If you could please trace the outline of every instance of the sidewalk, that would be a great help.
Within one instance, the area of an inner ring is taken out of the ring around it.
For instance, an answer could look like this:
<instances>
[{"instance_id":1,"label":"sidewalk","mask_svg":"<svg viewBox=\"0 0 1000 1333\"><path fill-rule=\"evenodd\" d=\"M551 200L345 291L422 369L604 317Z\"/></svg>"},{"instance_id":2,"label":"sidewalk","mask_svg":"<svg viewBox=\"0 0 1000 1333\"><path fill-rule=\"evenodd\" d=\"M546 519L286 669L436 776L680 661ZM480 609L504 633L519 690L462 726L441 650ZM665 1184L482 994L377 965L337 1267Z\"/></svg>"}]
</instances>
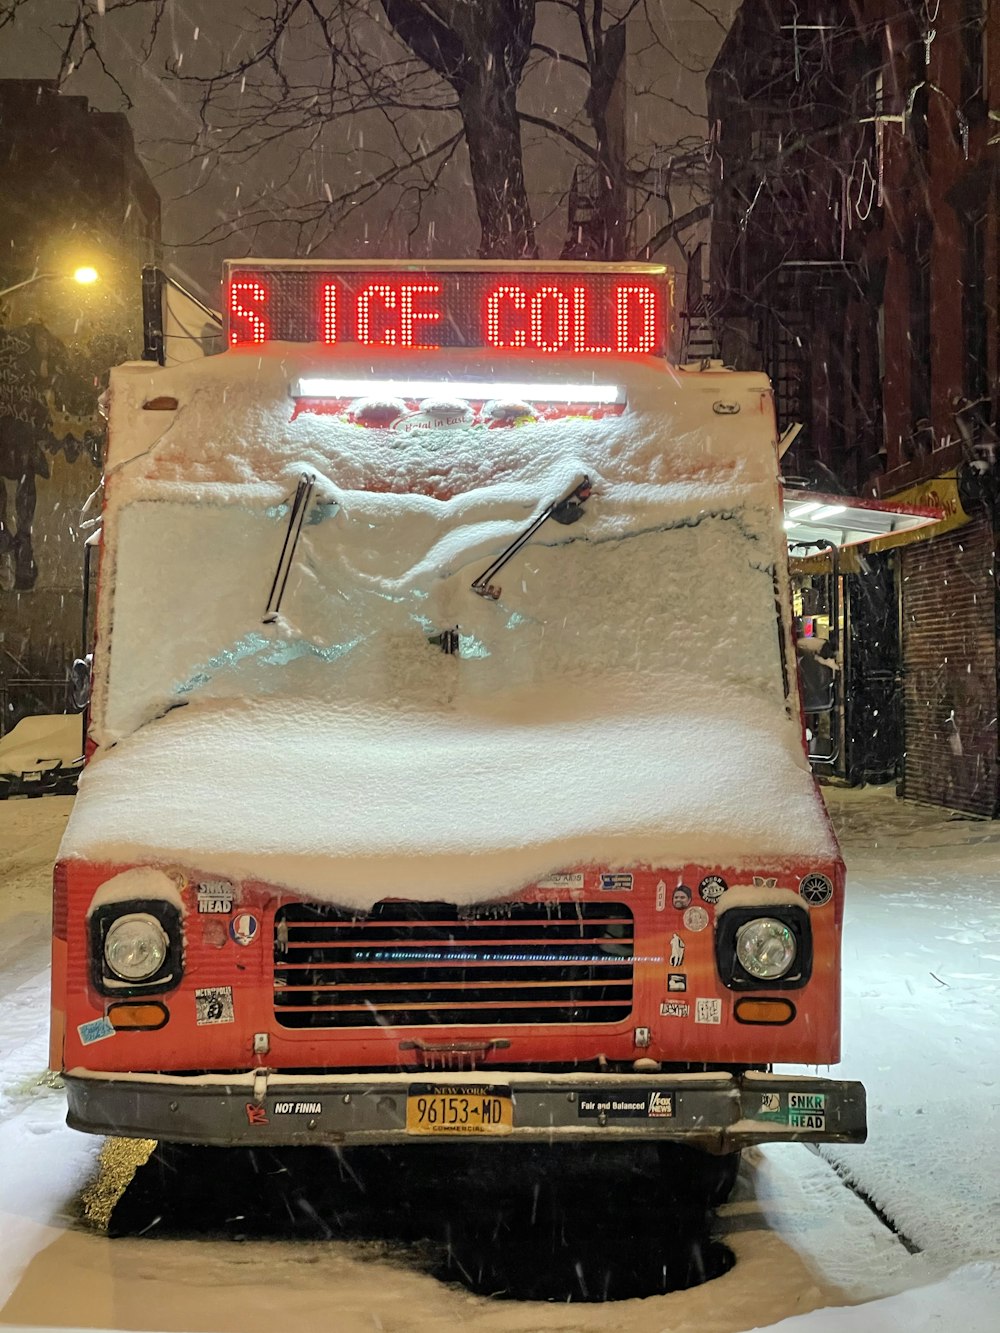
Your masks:
<instances>
[{"instance_id":1,"label":"sidewalk","mask_svg":"<svg viewBox=\"0 0 1000 1333\"><path fill-rule=\"evenodd\" d=\"M936 808L897 801L891 788L823 790L849 867L843 963L843 1060L838 1075L862 1079L868 1091L870 1135L865 1146L824 1146L823 1155L859 1186L928 1257L950 1265L1000 1256L1000 822L961 818Z\"/></svg>"}]
</instances>

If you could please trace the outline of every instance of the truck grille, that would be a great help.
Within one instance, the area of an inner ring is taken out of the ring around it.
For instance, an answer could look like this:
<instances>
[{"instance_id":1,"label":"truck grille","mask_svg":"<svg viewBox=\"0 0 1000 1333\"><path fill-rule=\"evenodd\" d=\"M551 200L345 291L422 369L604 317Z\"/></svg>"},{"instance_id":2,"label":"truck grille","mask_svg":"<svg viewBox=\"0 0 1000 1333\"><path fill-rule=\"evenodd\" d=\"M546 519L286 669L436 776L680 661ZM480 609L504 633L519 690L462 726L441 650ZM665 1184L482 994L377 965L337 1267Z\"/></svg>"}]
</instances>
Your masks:
<instances>
[{"instance_id":1,"label":"truck grille","mask_svg":"<svg viewBox=\"0 0 1000 1333\"><path fill-rule=\"evenodd\" d=\"M290 903L276 912L274 943L274 1007L278 1023L289 1028L462 1025L612 1023L628 1018L632 1007L633 969L633 921L630 909L618 903L507 903L462 910L453 904L388 901L361 917L319 904Z\"/></svg>"}]
</instances>

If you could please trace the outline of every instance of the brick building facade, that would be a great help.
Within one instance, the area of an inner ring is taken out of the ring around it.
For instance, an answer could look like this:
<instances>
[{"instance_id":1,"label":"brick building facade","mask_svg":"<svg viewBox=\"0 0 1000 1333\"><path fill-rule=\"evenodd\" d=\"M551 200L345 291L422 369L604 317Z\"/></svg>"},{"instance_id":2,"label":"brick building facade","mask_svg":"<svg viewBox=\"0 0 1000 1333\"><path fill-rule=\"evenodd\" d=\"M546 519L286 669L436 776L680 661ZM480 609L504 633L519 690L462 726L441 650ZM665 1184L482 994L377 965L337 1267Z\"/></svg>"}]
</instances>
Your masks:
<instances>
[{"instance_id":1,"label":"brick building facade","mask_svg":"<svg viewBox=\"0 0 1000 1333\"><path fill-rule=\"evenodd\" d=\"M764 365L774 380L780 418L805 424L783 466L791 482L820 490L942 502L951 513L946 531L903 547L882 561L880 598L885 634L880 671L897 675L898 764L902 794L993 817L1000 811L997 741L996 425L1000 411L1000 370L998 202L1000 111L1000 11L982 0L917 3L746 0L708 78L716 159L711 298L705 312L727 360ZM862 681L849 679L847 739L862 754L873 712ZM845 577L845 606L865 600L864 571Z\"/></svg>"},{"instance_id":2,"label":"brick building facade","mask_svg":"<svg viewBox=\"0 0 1000 1333\"><path fill-rule=\"evenodd\" d=\"M135 150L129 123L122 114L93 111L84 97L63 96L52 81L0 79L0 293L0 428L0 735L24 711L59 711L66 703L60 682L80 649L82 585L81 507L99 485L103 429L96 403L110 366L142 350L141 266L158 259L160 200ZM84 290L66 276L83 264L96 268L100 281Z\"/></svg>"}]
</instances>

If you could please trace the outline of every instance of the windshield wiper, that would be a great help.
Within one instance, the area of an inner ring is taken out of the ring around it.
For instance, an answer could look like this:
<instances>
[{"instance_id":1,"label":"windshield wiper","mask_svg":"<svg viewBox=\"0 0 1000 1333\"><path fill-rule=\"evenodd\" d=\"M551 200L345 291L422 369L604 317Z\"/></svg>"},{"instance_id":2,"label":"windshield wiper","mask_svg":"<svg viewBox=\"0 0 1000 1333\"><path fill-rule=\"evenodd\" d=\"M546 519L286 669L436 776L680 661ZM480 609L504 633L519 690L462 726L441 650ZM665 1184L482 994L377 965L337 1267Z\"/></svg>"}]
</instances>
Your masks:
<instances>
[{"instance_id":1,"label":"windshield wiper","mask_svg":"<svg viewBox=\"0 0 1000 1333\"><path fill-rule=\"evenodd\" d=\"M471 585L472 590L481 596L494 600L500 597L502 589L490 581L531 538L550 517L565 525L573 524L582 516L584 503L591 496L592 488L589 476L585 476L571 491L559 500L553 502L534 519L531 523L496 559Z\"/></svg>"},{"instance_id":2,"label":"windshield wiper","mask_svg":"<svg viewBox=\"0 0 1000 1333\"><path fill-rule=\"evenodd\" d=\"M262 624L272 623L277 619L306 513L316 479L315 474L304 472L300 478L292 505L284 541L269 595Z\"/></svg>"}]
</instances>

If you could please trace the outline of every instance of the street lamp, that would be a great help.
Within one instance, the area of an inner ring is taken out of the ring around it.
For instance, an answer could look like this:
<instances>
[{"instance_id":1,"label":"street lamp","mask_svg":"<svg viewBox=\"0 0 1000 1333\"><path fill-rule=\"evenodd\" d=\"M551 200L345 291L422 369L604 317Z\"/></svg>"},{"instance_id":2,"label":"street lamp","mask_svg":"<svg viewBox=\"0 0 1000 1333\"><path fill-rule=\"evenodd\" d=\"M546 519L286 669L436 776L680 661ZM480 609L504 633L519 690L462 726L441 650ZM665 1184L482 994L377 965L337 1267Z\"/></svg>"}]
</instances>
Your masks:
<instances>
[{"instance_id":1,"label":"street lamp","mask_svg":"<svg viewBox=\"0 0 1000 1333\"><path fill-rule=\"evenodd\" d=\"M90 266L81 266L71 274L55 271L48 271L37 273L29 278L0 290L0 298L44 280L55 279L73 280L82 285L90 285L98 281L99 277L97 270Z\"/></svg>"}]
</instances>

